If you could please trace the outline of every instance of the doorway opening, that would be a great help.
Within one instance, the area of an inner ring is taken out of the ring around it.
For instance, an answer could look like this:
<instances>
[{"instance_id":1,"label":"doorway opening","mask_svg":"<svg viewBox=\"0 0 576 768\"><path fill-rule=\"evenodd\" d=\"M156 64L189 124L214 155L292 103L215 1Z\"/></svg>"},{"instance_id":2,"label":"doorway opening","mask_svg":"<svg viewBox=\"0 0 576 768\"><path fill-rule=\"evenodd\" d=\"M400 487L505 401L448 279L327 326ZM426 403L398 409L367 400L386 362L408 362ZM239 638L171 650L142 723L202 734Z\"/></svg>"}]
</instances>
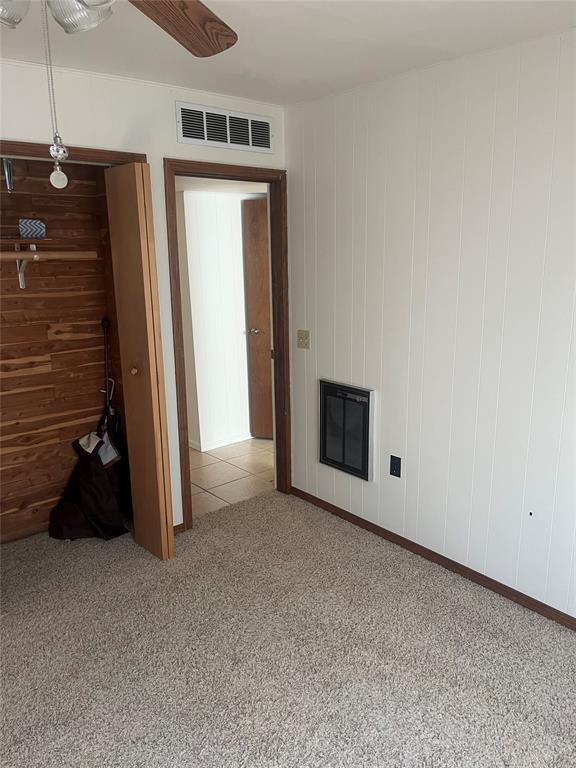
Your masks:
<instances>
[{"instance_id":1,"label":"doorway opening","mask_svg":"<svg viewBox=\"0 0 576 768\"><path fill-rule=\"evenodd\" d=\"M269 491L290 492L290 449L288 371L287 276L285 222L285 174L281 171L165 160L165 171L177 385L183 503L183 529L191 528L193 517Z\"/></svg>"},{"instance_id":2,"label":"doorway opening","mask_svg":"<svg viewBox=\"0 0 576 768\"><path fill-rule=\"evenodd\" d=\"M127 494L118 497L118 511L123 517L131 506L135 541L163 559L173 556L173 532L167 452L166 425L149 174L144 155L71 147L65 169L70 181L65 189L53 189L48 180L52 166L44 145L5 141L0 144L1 157L7 159L2 181L2 229L1 290L3 297L2 327L1 418L3 429L0 456L4 494L1 507L2 541L10 541L47 530L52 510L66 498L66 524L50 531L58 538L84 538L99 530L95 520L87 515L87 493L99 514L111 508L110 494L100 503L114 482L109 479L90 494L86 483L72 494L68 481L73 477L78 489L77 460L87 446L102 459L95 467L103 483L109 466L118 466L118 451L103 458L99 448L103 419L120 413L127 445L122 441L121 460L130 466L131 505Z\"/></svg>"}]
</instances>

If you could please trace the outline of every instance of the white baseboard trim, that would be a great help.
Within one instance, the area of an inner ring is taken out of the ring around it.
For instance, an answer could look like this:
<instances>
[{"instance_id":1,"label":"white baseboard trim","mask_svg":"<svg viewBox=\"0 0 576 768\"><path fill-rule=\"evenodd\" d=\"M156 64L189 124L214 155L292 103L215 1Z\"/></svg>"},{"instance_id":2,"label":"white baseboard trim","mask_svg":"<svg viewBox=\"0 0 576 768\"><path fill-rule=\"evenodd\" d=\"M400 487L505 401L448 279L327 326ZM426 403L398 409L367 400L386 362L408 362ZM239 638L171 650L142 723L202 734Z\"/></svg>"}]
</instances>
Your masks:
<instances>
[{"instance_id":1,"label":"white baseboard trim","mask_svg":"<svg viewBox=\"0 0 576 768\"><path fill-rule=\"evenodd\" d=\"M206 452L227 446L234 443L241 442L252 439L252 435L249 433L245 433L240 435L229 438L223 441L216 441L204 444L201 444L195 441L189 440L189 447L197 451Z\"/></svg>"}]
</instances>

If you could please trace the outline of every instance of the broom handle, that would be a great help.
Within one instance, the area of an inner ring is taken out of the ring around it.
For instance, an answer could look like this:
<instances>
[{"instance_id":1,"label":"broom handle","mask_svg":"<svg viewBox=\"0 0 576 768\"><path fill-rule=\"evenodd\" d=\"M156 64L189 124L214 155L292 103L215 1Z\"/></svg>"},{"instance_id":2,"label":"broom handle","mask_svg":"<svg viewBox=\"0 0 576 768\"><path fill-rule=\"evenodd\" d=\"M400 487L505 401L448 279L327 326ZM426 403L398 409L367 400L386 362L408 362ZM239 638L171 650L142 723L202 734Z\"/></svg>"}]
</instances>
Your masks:
<instances>
[{"instance_id":1,"label":"broom handle","mask_svg":"<svg viewBox=\"0 0 576 768\"><path fill-rule=\"evenodd\" d=\"M110 407L109 378L109 341L108 337L110 324L109 318L104 317L101 322L104 334L105 360L105 382L106 404L107 411Z\"/></svg>"}]
</instances>

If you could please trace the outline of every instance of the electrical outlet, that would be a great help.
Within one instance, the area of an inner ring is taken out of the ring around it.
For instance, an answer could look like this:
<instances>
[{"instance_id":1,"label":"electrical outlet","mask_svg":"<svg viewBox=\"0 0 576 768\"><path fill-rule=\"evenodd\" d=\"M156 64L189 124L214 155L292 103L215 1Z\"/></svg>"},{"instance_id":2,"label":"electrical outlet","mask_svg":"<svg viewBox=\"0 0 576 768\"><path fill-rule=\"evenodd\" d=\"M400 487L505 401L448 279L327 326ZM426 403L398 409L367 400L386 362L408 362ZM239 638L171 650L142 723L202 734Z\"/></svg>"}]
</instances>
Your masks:
<instances>
[{"instance_id":1,"label":"electrical outlet","mask_svg":"<svg viewBox=\"0 0 576 768\"><path fill-rule=\"evenodd\" d=\"M297 348L309 350L310 348L310 330L297 329Z\"/></svg>"},{"instance_id":2,"label":"electrical outlet","mask_svg":"<svg viewBox=\"0 0 576 768\"><path fill-rule=\"evenodd\" d=\"M390 475L397 477L401 477L401 458L396 456L390 455Z\"/></svg>"}]
</instances>

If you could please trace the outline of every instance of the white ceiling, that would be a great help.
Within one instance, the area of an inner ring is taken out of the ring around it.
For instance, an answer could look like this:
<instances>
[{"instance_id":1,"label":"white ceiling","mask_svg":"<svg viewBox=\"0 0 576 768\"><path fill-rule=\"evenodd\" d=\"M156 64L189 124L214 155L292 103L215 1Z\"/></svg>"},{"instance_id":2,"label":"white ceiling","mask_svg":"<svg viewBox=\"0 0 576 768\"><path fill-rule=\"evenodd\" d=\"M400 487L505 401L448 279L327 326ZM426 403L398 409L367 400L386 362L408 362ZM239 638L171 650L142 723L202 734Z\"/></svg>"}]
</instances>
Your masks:
<instances>
[{"instance_id":1,"label":"white ceiling","mask_svg":"<svg viewBox=\"0 0 576 768\"><path fill-rule=\"evenodd\" d=\"M410 0L388 2L376 0L206 0L207 4L238 33L239 42L230 50L211 59L195 59L125 0L117 0L112 18L96 30L69 36L53 24L53 59L56 66L125 76L282 104L319 97L399 73L460 56L558 32L576 25L576 2L505 0L457 0L453 2ZM15 31L2 28L0 35L1 56L10 59L42 63L43 54L38 1L33 3L29 15Z\"/></svg>"}]
</instances>

